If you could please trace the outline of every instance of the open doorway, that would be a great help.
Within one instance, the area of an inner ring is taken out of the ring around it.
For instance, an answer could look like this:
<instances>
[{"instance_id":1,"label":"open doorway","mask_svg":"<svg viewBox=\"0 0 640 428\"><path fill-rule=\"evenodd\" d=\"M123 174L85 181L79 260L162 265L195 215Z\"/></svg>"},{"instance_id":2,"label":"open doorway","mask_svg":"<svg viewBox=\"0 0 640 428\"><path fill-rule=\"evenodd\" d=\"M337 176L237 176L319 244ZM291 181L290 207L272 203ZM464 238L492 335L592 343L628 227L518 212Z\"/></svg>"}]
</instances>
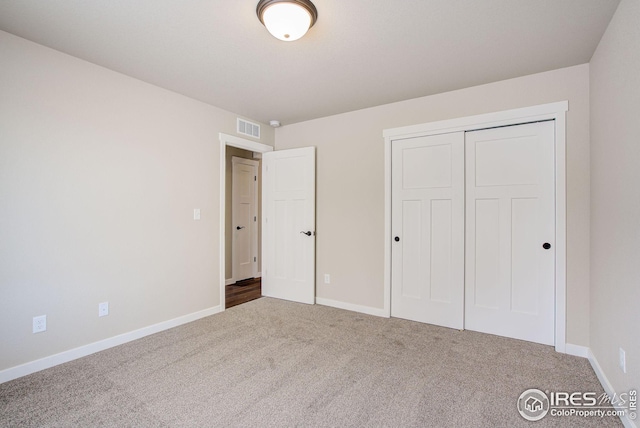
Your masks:
<instances>
[{"instance_id":1,"label":"open doorway","mask_svg":"<svg viewBox=\"0 0 640 428\"><path fill-rule=\"evenodd\" d=\"M220 276L220 307L224 309L261 297L261 199L262 171L261 154L273 150L273 147L242 138L220 133L220 156L221 186L220 191L221 221ZM239 183L243 182L244 188L254 192L249 199L256 199L254 207L247 203L247 191L240 191L241 201L236 200L234 219L234 162L236 166L236 192ZM250 173L255 181L255 188L248 184Z\"/></svg>"},{"instance_id":2,"label":"open doorway","mask_svg":"<svg viewBox=\"0 0 640 428\"><path fill-rule=\"evenodd\" d=\"M226 147L225 215L225 303L226 309L261 297L261 275L260 271L261 261L261 226L261 190L262 184L260 154L233 146Z\"/></svg>"}]
</instances>

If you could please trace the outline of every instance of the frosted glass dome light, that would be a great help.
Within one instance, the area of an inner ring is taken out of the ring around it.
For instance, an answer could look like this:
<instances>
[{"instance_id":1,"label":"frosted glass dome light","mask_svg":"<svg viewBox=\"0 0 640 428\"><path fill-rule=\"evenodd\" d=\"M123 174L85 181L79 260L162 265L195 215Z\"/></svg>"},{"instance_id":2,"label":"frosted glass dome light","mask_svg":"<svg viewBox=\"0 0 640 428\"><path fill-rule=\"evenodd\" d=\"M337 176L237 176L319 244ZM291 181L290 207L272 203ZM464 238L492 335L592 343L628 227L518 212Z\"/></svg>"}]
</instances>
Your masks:
<instances>
[{"instance_id":1,"label":"frosted glass dome light","mask_svg":"<svg viewBox=\"0 0 640 428\"><path fill-rule=\"evenodd\" d=\"M304 36L309 29L313 26L317 18L317 11L314 5L308 0L262 0L258 3L256 11L260 20L271 34L280 40L287 41L294 41L299 39Z\"/></svg>"}]
</instances>

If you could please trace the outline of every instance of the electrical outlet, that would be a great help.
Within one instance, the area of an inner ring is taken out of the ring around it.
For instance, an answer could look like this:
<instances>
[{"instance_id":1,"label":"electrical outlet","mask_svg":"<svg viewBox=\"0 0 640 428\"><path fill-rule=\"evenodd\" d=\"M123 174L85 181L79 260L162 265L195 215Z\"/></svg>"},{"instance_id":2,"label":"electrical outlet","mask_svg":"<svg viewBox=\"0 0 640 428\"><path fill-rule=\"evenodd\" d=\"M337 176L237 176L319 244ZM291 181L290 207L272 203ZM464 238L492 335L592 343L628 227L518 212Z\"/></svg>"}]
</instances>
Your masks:
<instances>
[{"instance_id":1,"label":"electrical outlet","mask_svg":"<svg viewBox=\"0 0 640 428\"><path fill-rule=\"evenodd\" d=\"M197 208L193 210L193 216L194 220L200 220L201 216L200 209Z\"/></svg>"},{"instance_id":2,"label":"electrical outlet","mask_svg":"<svg viewBox=\"0 0 640 428\"><path fill-rule=\"evenodd\" d=\"M33 317L33 333L37 333L46 331L47 327L46 326L46 315L43 315L39 316Z\"/></svg>"},{"instance_id":3,"label":"electrical outlet","mask_svg":"<svg viewBox=\"0 0 640 428\"><path fill-rule=\"evenodd\" d=\"M621 348L619 348L619 365L624 374L625 372L626 374L626 355L625 351Z\"/></svg>"},{"instance_id":4,"label":"electrical outlet","mask_svg":"<svg viewBox=\"0 0 640 428\"><path fill-rule=\"evenodd\" d=\"M99 317L101 317L105 316L109 314L109 303L107 302L101 302L103 303L99 303L98 314Z\"/></svg>"},{"instance_id":5,"label":"electrical outlet","mask_svg":"<svg viewBox=\"0 0 640 428\"><path fill-rule=\"evenodd\" d=\"M331 282L330 274L324 274L324 283L326 284L330 284Z\"/></svg>"}]
</instances>

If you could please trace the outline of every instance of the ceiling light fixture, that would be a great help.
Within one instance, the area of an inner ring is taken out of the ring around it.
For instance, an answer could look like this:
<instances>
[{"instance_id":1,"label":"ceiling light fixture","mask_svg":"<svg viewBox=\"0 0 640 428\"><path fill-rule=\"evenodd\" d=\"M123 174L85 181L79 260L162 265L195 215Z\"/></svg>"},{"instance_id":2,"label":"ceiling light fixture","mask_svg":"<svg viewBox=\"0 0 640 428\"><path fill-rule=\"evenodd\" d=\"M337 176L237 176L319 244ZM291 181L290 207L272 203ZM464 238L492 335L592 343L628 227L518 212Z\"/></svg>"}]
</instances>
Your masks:
<instances>
[{"instance_id":1,"label":"ceiling light fixture","mask_svg":"<svg viewBox=\"0 0 640 428\"><path fill-rule=\"evenodd\" d=\"M297 40L305 35L308 30L315 24L318 15L317 10L311 1L307 0L260 0L257 6L256 11L258 17L272 35L280 40L287 41L292 41Z\"/></svg>"}]
</instances>

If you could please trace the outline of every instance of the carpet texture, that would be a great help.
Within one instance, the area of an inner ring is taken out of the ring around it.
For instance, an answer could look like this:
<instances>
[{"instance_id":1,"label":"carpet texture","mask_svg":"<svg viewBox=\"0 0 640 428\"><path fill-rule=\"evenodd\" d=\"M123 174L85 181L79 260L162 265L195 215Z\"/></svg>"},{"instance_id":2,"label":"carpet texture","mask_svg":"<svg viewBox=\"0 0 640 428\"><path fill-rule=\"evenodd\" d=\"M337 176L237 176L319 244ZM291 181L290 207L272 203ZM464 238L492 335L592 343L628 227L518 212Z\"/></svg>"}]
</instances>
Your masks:
<instances>
[{"instance_id":1,"label":"carpet texture","mask_svg":"<svg viewBox=\"0 0 640 428\"><path fill-rule=\"evenodd\" d=\"M460 331L397 319L385 319L317 305L311 306L266 298L262 298L203 319L0 385L0 425L4 427L82 427L107 426L154 427L292 427L551 427L622 426L618 418L547 417L537 422L525 421L516 410L517 397L526 389L575 392L604 392L587 360L556 353L551 347L467 331Z\"/></svg>"}]
</instances>

